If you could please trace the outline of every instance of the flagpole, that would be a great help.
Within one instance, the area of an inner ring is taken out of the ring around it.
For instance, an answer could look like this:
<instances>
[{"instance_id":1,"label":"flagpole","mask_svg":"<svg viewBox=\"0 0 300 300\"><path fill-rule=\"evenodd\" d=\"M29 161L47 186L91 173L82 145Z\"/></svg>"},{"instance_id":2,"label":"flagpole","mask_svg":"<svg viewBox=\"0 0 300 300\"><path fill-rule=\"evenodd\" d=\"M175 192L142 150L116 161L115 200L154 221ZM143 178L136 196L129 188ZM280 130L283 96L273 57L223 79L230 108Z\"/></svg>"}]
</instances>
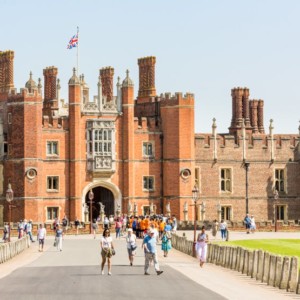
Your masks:
<instances>
[{"instance_id":1,"label":"flagpole","mask_svg":"<svg viewBox=\"0 0 300 300\"><path fill-rule=\"evenodd\" d=\"M77 25L77 42L78 40L77 45L77 76L79 76L79 28Z\"/></svg>"}]
</instances>

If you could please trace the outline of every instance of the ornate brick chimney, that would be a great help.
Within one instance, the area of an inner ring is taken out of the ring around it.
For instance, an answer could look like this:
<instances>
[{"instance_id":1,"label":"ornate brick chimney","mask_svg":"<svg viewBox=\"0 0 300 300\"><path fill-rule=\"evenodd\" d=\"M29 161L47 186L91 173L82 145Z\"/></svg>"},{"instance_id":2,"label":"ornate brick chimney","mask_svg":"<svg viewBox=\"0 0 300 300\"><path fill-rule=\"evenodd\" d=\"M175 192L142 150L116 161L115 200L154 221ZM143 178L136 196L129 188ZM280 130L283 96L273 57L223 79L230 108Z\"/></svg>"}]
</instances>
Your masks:
<instances>
[{"instance_id":1,"label":"ornate brick chimney","mask_svg":"<svg viewBox=\"0 0 300 300\"><path fill-rule=\"evenodd\" d=\"M58 110L57 91L57 78L58 70L56 67L52 66L43 70L44 80L44 100L43 111L43 115L53 116L55 115L57 110Z\"/></svg>"},{"instance_id":2,"label":"ornate brick chimney","mask_svg":"<svg viewBox=\"0 0 300 300\"><path fill-rule=\"evenodd\" d=\"M156 57L152 56L148 56L150 57L146 57L138 59L139 71L139 85L138 98L141 98L152 97L156 96L155 81L155 69Z\"/></svg>"},{"instance_id":3,"label":"ornate brick chimney","mask_svg":"<svg viewBox=\"0 0 300 300\"><path fill-rule=\"evenodd\" d=\"M258 129L259 133L265 133L264 126L264 102L263 100L259 100L258 103L257 111L258 117L257 116L258 120Z\"/></svg>"},{"instance_id":4,"label":"ornate brick chimney","mask_svg":"<svg viewBox=\"0 0 300 300\"><path fill-rule=\"evenodd\" d=\"M100 73L102 88L102 96L106 97L106 101L112 101L113 99L113 84L114 68L110 67L107 67L100 69Z\"/></svg>"},{"instance_id":5,"label":"ornate brick chimney","mask_svg":"<svg viewBox=\"0 0 300 300\"><path fill-rule=\"evenodd\" d=\"M0 52L0 92L7 92L11 89L14 88L14 52L9 50L9 51Z\"/></svg>"}]
</instances>

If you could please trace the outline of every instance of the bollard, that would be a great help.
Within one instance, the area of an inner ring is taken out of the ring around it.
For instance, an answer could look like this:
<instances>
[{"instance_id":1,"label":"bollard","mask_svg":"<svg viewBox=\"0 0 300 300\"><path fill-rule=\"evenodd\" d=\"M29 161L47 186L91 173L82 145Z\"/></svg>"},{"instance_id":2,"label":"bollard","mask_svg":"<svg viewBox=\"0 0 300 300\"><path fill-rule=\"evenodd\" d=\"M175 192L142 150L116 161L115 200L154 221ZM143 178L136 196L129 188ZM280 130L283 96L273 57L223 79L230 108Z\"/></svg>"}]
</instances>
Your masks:
<instances>
[{"instance_id":1,"label":"bollard","mask_svg":"<svg viewBox=\"0 0 300 300\"><path fill-rule=\"evenodd\" d=\"M276 256L274 255L270 255L270 261L269 274L268 285L273 286L274 286L275 282L276 265Z\"/></svg>"},{"instance_id":2,"label":"bollard","mask_svg":"<svg viewBox=\"0 0 300 300\"><path fill-rule=\"evenodd\" d=\"M258 266L258 250L255 250L254 252L253 265L252 276L250 277L255 278L256 278L257 274Z\"/></svg>"},{"instance_id":3,"label":"bollard","mask_svg":"<svg viewBox=\"0 0 300 300\"><path fill-rule=\"evenodd\" d=\"M241 251L241 247L237 247L237 255L235 269L237 272L239 270L240 258Z\"/></svg>"},{"instance_id":4,"label":"bollard","mask_svg":"<svg viewBox=\"0 0 300 300\"><path fill-rule=\"evenodd\" d=\"M237 254L237 249L235 246L233 249L232 258L231 269L235 270L236 266Z\"/></svg>"},{"instance_id":5,"label":"bollard","mask_svg":"<svg viewBox=\"0 0 300 300\"><path fill-rule=\"evenodd\" d=\"M257 271L256 280L261 281L262 281L263 275L264 259L264 252L261 250L259 250L258 253L258 264Z\"/></svg>"},{"instance_id":6,"label":"bollard","mask_svg":"<svg viewBox=\"0 0 300 300\"><path fill-rule=\"evenodd\" d=\"M276 259L276 264L275 281L274 286L277 287L281 286L280 285L282 272L282 261L283 261L281 256L277 256Z\"/></svg>"},{"instance_id":7,"label":"bollard","mask_svg":"<svg viewBox=\"0 0 300 300\"><path fill-rule=\"evenodd\" d=\"M270 255L267 251L266 253L265 251L264 260L263 277L262 282L267 283L268 283L269 276L270 260Z\"/></svg>"},{"instance_id":8,"label":"bollard","mask_svg":"<svg viewBox=\"0 0 300 300\"><path fill-rule=\"evenodd\" d=\"M292 292L296 292L297 288L298 280L298 258L296 257L292 257L291 260L290 270L288 286L288 291Z\"/></svg>"},{"instance_id":9,"label":"bollard","mask_svg":"<svg viewBox=\"0 0 300 300\"><path fill-rule=\"evenodd\" d=\"M247 275L251 277L252 277L253 269L254 251L253 253L253 251L249 251L248 254L248 270Z\"/></svg>"},{"instance_id":10,"label":"bollard","mask_svg":"<svg viewBox=\"0 0 300 300\"><path fill-rule=\"evenodd\" d=\"M242 273L243 272L244 258L245 250L246 249L242 248L240 254L240 259L238 271Z\"/></svg>"},{"instance_id":11,"label":"bollard","mask_svg":"<svg viewBox=\"0 0 300 300\"><path fill-rule=\"evenodd\" d=\"M248 275L249 259L249 250L246 249L245 251L244 258L244 264L242 274L244 274Z\"/></svg>"},{"instance_id":12,"label":"bollard","mask_svg":"<svg viewBox=\"0 0 300 300\"><path fill-rule=\"evenodd\" d=\"M289 274L290 266L290 258L288 257L284 257L283 260L282 268L281 281L279 287L281 289L287 289L288 285Z\"/></svg>"}]
</instances>

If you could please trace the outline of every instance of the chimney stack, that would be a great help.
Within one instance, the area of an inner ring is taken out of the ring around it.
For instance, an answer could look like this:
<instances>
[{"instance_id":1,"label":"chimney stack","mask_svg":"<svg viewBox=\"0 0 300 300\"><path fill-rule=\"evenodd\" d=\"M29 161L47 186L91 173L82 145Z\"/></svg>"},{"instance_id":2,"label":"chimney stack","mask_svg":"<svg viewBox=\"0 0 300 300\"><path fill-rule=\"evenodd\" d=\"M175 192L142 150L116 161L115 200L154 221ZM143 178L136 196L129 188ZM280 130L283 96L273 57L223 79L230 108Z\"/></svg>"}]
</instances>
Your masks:
<instances>
[{"instance_id":1,"label":"chimney stack","mask_svg":"<svg viewBox=\"0 0 300 300\"><path fill-rule=\"evenodd\" d=\"M139 85L138 98L154 97L156 96L155 81L155 69L156 57L152 56L148 56L150 57L146 57L138 59L139 71Z\"/></svg>"},{"instance_id":2,"label":"chimney stack","mask_svg":"<svg viewBox=\"0 0 300 300\"><path fill-rule=\"evenodd\" d=\"M113 100L113 84L114 68L110 67L107 67L100 69L100 73L102 88L102 96L106 97L106 101L108 102Z\"/></svg>"}]
</instances>

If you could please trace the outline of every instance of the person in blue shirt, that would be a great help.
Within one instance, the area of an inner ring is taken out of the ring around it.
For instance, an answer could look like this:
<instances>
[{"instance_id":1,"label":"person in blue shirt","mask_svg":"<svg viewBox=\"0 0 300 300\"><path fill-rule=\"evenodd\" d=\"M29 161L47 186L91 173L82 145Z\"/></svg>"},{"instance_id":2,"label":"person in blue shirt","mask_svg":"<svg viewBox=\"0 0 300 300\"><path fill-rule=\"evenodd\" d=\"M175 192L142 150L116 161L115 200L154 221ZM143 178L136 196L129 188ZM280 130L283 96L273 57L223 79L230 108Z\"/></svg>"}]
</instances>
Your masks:
<instances>
[{"instance_id":1,"label":"person in blue shirt","mask_svg":"<svg viewBox=\"0 0 300 300\"><path fill-rule=\"evenodd\" d=\"M143 247L145 255L145 268L144 266L145 275L150 275L149 270L150 263L153 261L154 263L154 267L156 271L157 275L159 275L163 273L160 269L158 261L156 245L155 231L151 228L148 233L145 237L143 241Z\"/></svg>"},{"instance_id":2,"label":"person in blue shirt","mask_svg":"<svg viewBox=\"0 0 300 300\"><path fill-rule=\"evenodd\" d=\"M246 214L246 218L245 216L244 220L246 228L246 231L248 235L250 232L251 223L251 219L249 215L250 214Z\"/></svg>"}]
</instances>

